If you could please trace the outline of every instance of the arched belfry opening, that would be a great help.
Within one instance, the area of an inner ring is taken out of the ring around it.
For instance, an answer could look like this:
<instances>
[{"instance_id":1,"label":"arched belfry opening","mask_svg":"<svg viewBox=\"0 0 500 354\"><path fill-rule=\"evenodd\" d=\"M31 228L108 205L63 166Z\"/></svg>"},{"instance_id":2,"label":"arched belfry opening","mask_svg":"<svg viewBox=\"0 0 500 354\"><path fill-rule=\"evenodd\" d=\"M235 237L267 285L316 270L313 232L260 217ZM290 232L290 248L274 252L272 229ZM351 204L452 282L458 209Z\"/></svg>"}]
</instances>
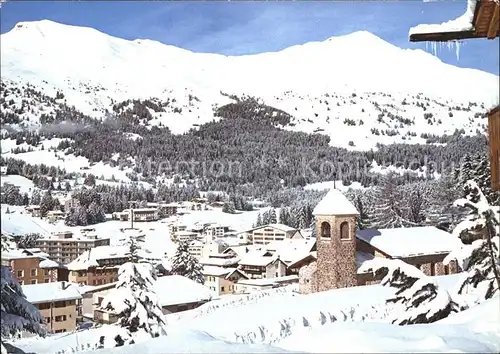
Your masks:
<instances>
[{"instance_id":1,"label":"arched belfry opening","mask_svg":"<svg viewBox=\"0 0 500 354\"><path fill-rule=\"evenodd\" d=\"M331 228L330 223L329 223L325 221L321 223L321 237L324 238L331 238Z\"/></svg>"},{"instance_id":2,"label":"arched belfry opening","mask_svg":"<svg viewBox=\"0 0 500 354\"><path fill-rule=\"evenodd\" d=\"M346 240L350 239L350 229L349 224L346 220L345 222L342 222L340 226L340 239L342 240Z\"/></svg>"}]
</instances>

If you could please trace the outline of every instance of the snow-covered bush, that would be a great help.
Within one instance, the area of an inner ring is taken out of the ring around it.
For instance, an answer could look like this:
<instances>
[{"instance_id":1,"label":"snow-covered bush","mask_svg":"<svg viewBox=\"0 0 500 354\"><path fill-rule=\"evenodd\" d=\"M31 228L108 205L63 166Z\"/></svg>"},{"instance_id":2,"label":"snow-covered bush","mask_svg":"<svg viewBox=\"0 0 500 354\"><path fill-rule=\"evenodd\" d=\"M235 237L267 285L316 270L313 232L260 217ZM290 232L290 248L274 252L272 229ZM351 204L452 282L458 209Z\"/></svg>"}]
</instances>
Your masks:
<instances>
[{"instance_id":1,"label":"snow-covered bush","mask_svg":"<svg viewBox=\"0 0 500 354\"><path fill-rule=\"evenodd\" d=\"M434 281L415 267L400 260L380 258L377 257L372 260L364 262L360 268L360 271L371 271L376 274L380 274L387 273L382 280L382 285L391 287L397 289L393 297L386 300L386 304L389 308L390 319L393 324L404 325L412 324L431 323L447 317L450 313L459 311L459 307L452 299L449 293L445 289L440 289Z\"/></svg>"},{"instance_id":2,"label":"snow-covered bush","mask_svg":"<svg viewBox=\"0 0 500 354\"><path fill-rule=\"evenodd\" d=\"M197 258L192 255L189 251L189 241L181 241L178 245L176 252L173 257L171 263L171 273L175 275L181 275L201 284L204 284L203 267L199 262Z\"/></svg>"}]
</instances>

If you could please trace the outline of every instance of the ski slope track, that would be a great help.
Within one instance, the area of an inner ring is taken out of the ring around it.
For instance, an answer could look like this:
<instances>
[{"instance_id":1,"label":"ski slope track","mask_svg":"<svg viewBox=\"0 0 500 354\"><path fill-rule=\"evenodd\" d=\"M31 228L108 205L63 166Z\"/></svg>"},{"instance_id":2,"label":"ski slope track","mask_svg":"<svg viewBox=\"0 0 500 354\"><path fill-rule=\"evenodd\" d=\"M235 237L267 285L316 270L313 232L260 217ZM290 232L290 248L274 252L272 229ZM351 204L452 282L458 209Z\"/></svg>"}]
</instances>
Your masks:
<instances>
[{"instance_id":1,"label":"ski slope track","mask_svg":"<svg viewBox=\"0 0 500 354\"><path fill-rule=\"evenodd\" d=\"M130 99L153 99L175 102L178 110L162 112L152 112L155 118L150 125L161 124L180 134L196 126L219 118L214 116L214 108L233 102L229 96L254 97L264 104L283 110L293 116L293 122L286 129L311 133L318 132L331 136L333 145L367 150L379 142L423 142L418 138L422 133L451 134L457 129L464 129L469 134L475 134L478 129L484 132L487 119L476 117L498 102L498 76L477 70L460 68L441 62L439 58L420 50L401 49L366 31L355 32L347 35L291 47L278 52L239 56L197 53L145 39L127 40L116 38L91 28L71 26L43 20L18 23L10 32L1 35L1 62L2 82L19 87L29 84L46 95L54 97L58 91L62 92L67 104L92 117L101 118L117 103ZM376 121L382 110L399 115L414 122L394 136L374 136L370 130L402 128L401 123ZM423 115L430 112L441 122L431 125ZM345 118L353 119L355 124L345 124ZM418 135L411 138L410 130Z\"/></svg>"}]
</instances>

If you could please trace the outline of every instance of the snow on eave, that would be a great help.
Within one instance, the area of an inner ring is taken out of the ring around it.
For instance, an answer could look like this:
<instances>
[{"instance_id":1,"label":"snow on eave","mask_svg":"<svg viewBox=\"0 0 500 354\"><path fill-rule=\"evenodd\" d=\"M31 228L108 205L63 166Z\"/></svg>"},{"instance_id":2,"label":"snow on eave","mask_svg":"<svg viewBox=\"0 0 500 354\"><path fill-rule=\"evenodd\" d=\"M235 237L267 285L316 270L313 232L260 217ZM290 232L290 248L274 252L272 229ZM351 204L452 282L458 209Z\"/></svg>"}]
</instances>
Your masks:
<instances>
[{"instance_id":1,"label":"snow on eave","mask_svg":"<svg viewBox=\"0 0 500 354\"><path fill-rule=\"evenodd\" d=\"M473 23L477 0L468 0L467 5L467 9L465 13L459 17L453 20L448 21L440 24L421 24L414 27L410 28L409 32L409 36L417 34L441 33L452 32L458 32L465 31L474 30L474 26Z\"/></svg>"}]
</instances>

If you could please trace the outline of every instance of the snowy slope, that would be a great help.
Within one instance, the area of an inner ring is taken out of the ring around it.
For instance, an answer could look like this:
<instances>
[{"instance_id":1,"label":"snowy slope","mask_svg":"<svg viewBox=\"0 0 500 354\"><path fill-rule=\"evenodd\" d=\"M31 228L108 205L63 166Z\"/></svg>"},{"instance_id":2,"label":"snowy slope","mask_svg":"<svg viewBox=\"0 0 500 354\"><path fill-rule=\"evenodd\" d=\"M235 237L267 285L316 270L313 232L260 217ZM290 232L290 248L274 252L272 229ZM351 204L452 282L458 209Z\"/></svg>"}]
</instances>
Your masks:
<instances>
[{"instance_id":1,"label":"snowy slope","mask_svg":"<svg viewBox=\"0 0 500 354\"><path fill-rule=\"evenodd\" d=\"M232 102L226 95L255 96L266 104L283 110L293 116L293 124L288 129L309 132L319 131L332 136L332 145L348 147L350 141L356 141L356 146L350 148L367 149L379 142L421 142L420 133L450 134L457 128L465 128L467 133L474 133L478 127L483 132L486 119L474 117L498 101L498 77L481 71L454 67L423 51L400 49L365 31L291 47L279 52L234 57L193 52L148 40L130 41L109 36L94 29L64 25L45 20L20 23L1 37L2 63L2 81L19 88L28 83L49 96L55 97L57 91L63 92L66 102L86 114L99 118L116 103L131 99L154 99L171 102L166 112L152 112L155 118L150 124L162 124L169 127L174 133L181 133L192 127L213 120L213 108ZM376 121L383 110L414 122L402 128L399 120ZM399 128L397 136L374 135L369 132L373 129L385 130ZM433 125L424 117L424 113L433 113L434 119ZM5 101L20 99L10 92ZM354 120L356 125L346 125L345 118ZM409 136L410 132L417 133L416 137ZM425 110L416 104L427 106Z\"/></svg>"},{"instance_id":2,"label":"snowy slope","mask_svg":"<svg viewBox=\"0 0 500 354\"><path fill-rule=\"evenodd\" d=\"M383 320L364 316L372 306L381 306L380 302L390 290L379 285L336 290L310 295L300 295L289 292L276 292L272 295L251 299L228 306L222 306L207 312L201 308L191 312L198 312L199 316L192 316L176 321L167 320L169 330L167 336L145 341L132 346L102 351L102 353L110 353L205 352L282 352L286 350L297 352L365 352L477 352L492 353L500 351L500 334L497 322L500 308L497 297L469 310L452 315L444 320L432 324L405 326L390 325ZM42 354L80 352L85 352L88 344L94 344L100 336L110 331L112 327L105 326L72 334L58 334L46 339L23 339L13 343L23 350ZM457 276L435 277L439 284L447 288L457 281Z\"/></svg>"}]
</instances>

